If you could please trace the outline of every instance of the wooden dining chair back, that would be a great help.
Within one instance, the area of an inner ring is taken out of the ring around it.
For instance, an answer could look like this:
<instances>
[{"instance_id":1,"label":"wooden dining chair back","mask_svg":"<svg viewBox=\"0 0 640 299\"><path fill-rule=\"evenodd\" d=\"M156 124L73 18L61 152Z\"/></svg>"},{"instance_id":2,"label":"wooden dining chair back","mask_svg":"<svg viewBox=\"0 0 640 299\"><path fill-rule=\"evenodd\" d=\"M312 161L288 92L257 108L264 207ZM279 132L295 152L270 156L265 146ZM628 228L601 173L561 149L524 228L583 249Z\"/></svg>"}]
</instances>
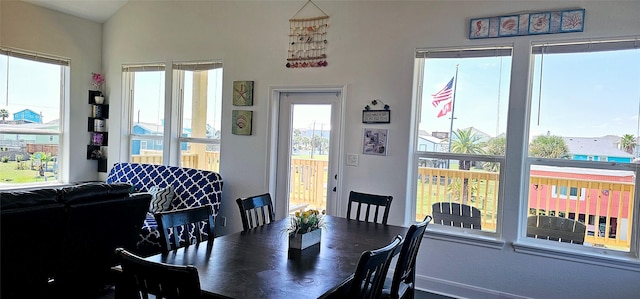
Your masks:
<instances>
[{"instance_id":1,"label":"wooden dining chair back","mask_svg":"<svg viewBox=\"0 0 640 299\"><path fill-rule=\"evenodd\" d=\"M156 213L155 216L161 236L161 243L163 251L165 252L214 238L214 229L215 225L213 215L213 209L211 205Z\"/></svg>"},{"instance_id":2,"label":"wooden dining chair back","mask_svg":"<svg viewBox=\"0 0 640 299\"><path fill-rule=\"evenodd\" d=\"M572 219L552 216L539 215L537 216L529 216L527 219L527 236L535 238L544 239L568 243L579 244L583 244L585 237L586 229L586 225L583 223Z\"/></svg>"},{"instance_id":3,"label":"wooden dining chair back","mask_svg":"<svg viewBox=\"0 0 640 299\"><path fill-rule=\"evenodd\" d=\"M464 204L443 202L437 202L432 205L432 214L434 223L447 226L451 226L481 230L481 214L479 209Z\"/></svg>"},{"instance_id":4,"label":"wooden dining chair back","mask_svg":"<svg viewBox=\"0 0 640 299\"><path fill-rule=\"evenodd\" d=\"M345 298L363 299L367 298L381 298L384 283L389 267L397 248L401 246L403 241L402 237L399 235L394 238L392 242L381 248L363 252L359 261L348 291Z\"/></svg>"},{"instance_id":5,"label":"wooden dining chair back","mask_svg":"<svg viewBox=\"0 0 640 299\"><path fill-rule=\"evenodd\" d=\"M383 293L383 297L396 299L403 298L414 298L415 288L415 283L416 261L420 246L422 240L428 224L432 220L432 216L426 216L423 221L410 226L406 234L401 247L399 247L399 253L389 290L386 285Z\"/></svg>"},{"instance_id":6,"label":"wooden dining chair back","mask_svg":"<svg viewBox=\"0 0 640 299\"><path fill-rule=\"evenodd\" d=\"M243 228L246 231L275 221L275 215L271 197L269 193L265 193L260 195L236 199L237 204L240 212Z\"/></svg>"},{"instance_id":7,"label":"wooden dining chair back","mask_svg":"<svg viewBox=\"0 0 640 299\"><path fill-rule=\"evenodd\" d=\"M122 298L143 298L148 299L149 295L153 295L157 298L178 299L193 299L202 298L202 293L197 269L192 266L173 265L148 261L122 248L117 248L115 252L120 259L122 271L120 280L116 288L120 287L122 290L116 290Z\"/></svg>"},{"instance_id":8,"label":"wooden dining chair back","mask_svg":"<svg viewBox=\"0 0 640 299\"><path fill-rule=\"evenodd\" d=\"M349 198L347 210L347 219L355 219L361 221L379 223L386 225L393 197L391 196L370 194L352 191L349 193ZM352 216L352 206L357 206L356 210L355 217ZM373 215L370 213L373 209Z\"/></svg>"}]
</instances>

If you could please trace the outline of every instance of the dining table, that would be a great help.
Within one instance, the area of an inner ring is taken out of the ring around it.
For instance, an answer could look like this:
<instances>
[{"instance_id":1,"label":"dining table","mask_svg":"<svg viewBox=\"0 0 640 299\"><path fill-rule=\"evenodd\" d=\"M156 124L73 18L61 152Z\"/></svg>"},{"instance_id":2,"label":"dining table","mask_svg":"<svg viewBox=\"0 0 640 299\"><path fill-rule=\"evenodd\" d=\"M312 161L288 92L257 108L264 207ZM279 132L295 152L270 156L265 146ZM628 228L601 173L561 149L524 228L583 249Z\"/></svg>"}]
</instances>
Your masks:
<instances>
[{"instance_id":1,"label":"dining table","mask_svg":"<svg viewBox=\"0 0 640 299\"><path fill-rule=\"evenodd\" d=\"M324 219L325 225L322 229L321 242L303 250L289 249L287 229L291 221L286 218L249 230L225 235L203 242L145 258L148 261L179 265L191 265L197 268L204 298L279 298L328 298L338 287L351 279L361 256L364 251L380 248L388 244L398 235L404 236L408 228L400 226L371 223L326 215Z\"/></svg>"}]
</instances>

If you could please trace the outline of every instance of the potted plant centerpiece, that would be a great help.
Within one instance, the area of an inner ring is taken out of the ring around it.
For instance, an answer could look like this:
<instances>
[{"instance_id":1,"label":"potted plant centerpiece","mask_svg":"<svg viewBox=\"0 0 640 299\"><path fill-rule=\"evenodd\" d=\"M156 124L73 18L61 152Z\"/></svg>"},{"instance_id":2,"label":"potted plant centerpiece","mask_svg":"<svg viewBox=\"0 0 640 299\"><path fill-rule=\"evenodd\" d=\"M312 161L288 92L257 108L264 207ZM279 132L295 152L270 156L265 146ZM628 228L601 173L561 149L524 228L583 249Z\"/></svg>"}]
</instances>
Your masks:
<instances>
[{"instance_id":1,"label":"potted plant centerpiece","mask_svg":"<svg viewBox=\"0 0 640 299\"><path fill-rule=\"evenodd\" d=\"M297 211L294 215L290 217L290 225L287 230L289 237L289 248L301 250L316 244L320 243L322 228L326 225L323 218L325 212L321 213L317 210L308 210L303 212Z\"/></svg>"}]
</instances>

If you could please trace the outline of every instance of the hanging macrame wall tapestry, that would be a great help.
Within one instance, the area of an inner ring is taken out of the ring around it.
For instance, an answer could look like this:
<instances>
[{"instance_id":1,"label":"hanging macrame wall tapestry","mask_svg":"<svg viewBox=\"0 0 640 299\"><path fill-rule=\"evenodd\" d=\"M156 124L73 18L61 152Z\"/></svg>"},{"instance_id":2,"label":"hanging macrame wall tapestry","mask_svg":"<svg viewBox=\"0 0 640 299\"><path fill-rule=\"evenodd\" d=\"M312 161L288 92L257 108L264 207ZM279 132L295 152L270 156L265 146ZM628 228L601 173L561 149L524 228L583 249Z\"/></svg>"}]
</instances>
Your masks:
<instances>
[{"instance_id":1,"label":"hanging macrame wall tapestry","mask_svg":"<svg viewBox=\"0 0 640 299\"><path fill-rule=\"evenodd\" d=\"M305 5L300 8L293 17L289 19L290 24L288 53L286 68L297 68L324 67L328 65L326 58L327 34L328 22L329 16L310 0Z\"/></svg>"}]
</instances>

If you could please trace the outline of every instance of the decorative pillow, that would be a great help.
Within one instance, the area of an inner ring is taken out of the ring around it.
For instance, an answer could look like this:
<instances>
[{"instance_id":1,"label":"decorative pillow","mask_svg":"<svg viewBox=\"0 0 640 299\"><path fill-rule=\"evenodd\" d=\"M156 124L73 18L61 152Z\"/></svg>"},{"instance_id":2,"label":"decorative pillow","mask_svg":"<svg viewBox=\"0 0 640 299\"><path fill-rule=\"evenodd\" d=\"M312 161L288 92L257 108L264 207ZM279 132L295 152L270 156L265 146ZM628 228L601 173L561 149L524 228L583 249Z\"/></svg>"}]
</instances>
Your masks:
<instances>
[{"instance_id":1,"label":"decorative pillow","mask_svg":"<svg viewBox=\"0 0 640 299\"><path fill-rule=\"evenodd\" d=\"M169 210L172 201L175 196L175 193L172 186L169 186L165 188L160 188L156 186L152 186L148 191L152 196L149 208L149 212L156 213L165 211Z\"/></svg>"}]
</instances>

